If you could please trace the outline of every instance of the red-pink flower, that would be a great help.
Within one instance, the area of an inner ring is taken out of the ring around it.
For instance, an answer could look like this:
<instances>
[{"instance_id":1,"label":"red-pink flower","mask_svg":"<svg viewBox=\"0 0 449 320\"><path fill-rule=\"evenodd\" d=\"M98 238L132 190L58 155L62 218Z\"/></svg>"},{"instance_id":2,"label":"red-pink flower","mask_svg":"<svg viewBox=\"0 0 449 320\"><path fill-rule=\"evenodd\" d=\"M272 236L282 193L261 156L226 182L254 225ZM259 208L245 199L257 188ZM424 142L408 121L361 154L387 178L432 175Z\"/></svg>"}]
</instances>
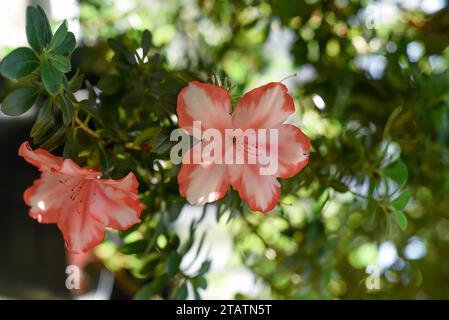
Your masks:
<instances>
[{"instance_id":1,"label":"red-pink flower","mask_svg":"<svg viewBox=\"0 0 449 320\"><path fill-rule=\"evenodd\" d=\"M278 152L278 169L274 175L260 175L260 163L252 164L247 163L243 164L202 162L198 164L183 162L178 178L180 193L192 204L203 204L215 201L225 196L229 187L233 186L238 192L240 197L247 202L251 210L265 212L272 210L277 203L281 192L281 188L277 178L290 178L302 170L307 163L311 144L307 136L298 128L292 125L283 123L295 110L293 99L289 96L286 86L278 82L273 82L252 90L244 95L237 103L233 112L228 92L224 89L210 84L193 81L179 93L178 97L177 110L180 128L192 135L195 121L201 121L201 131L208 129L217 129L223 134L223 140L236 138L226 134L226 129L276 129L278 134L278 141L277 146L267 145L267 150L275 146ZM248 153L252 150L258 152L260 145L251 146L247 145L234 145L232 152L229 148L223 147L226 159L228 153L235 154L235 149L241 147ZM184 157L191 158L196 149L208 143L203 140L192 148Z\"/></svg>"},{"instance_id":2,"label":"red-pink flower","mask_svg":"<svg viewBox=\"0 0 449 320\"><path fill-rule=\"evenodd\" d=\"M65 159L57 157L42 149L32 150L28 142L23 142L18 152L25 160L34 165L41 171L41 177L30 187L24 192L24 200L30 207L29 215L40 223L56 223L62 232L67 245L67 250L74 253L85 252L98 244L103 240L106 227L122 230L127 229L140 221L139 217L143 207L138 197L138 181L132 172L120 180L100 179L101 173L90 169L82 168L70 159Z\"/></svg>"}]
</instances>

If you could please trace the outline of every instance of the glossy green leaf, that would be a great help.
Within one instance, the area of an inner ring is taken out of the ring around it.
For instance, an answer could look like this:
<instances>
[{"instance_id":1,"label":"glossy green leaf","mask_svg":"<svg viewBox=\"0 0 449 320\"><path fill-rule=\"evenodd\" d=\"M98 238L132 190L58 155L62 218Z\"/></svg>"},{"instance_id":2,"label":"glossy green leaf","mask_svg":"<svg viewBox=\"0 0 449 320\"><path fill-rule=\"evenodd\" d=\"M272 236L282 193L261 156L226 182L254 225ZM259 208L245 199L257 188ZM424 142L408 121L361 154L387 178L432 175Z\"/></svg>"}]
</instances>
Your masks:
<instances>
[{"instance_id":1,"label":"glossy green leaf","mask_svg":"<svg viewBox=\"0 0 449 320\"><path fill-rule=\"evenodd\" d=\"M397 210L393 212L393 213L395 220L401 229L404 230L408 227L407 226L408 223L406 215L401 211L399 210Z\"/></svg>"},{"instance_id":2,"label":"glossy green leaf","mask_svg":"<svg viewBox=\"0 0 449 320\"><path fill-rule=\"evenodd\" d=\"M60 106L64 125L68 126L72 123L74 116L75 112L73 104L70 99L65 96L61 96Z\"/></svg>"},{"instance_id":3,"label":"glossy green leaf","mask_svg":"<svg viewBox=\"0 0 449 320\"><path fill-rule=\"evenodd\" d=\"M61 55L57 54L57 55L50 56L49 60L50 64L54 66L57 70L63 73L66 73L70 71L71 69L71 65L69 59Z\"/></svg>"},{"instance_id":4,"label":"glossy green leaf","mask_svg":"<svg viewBox=\"0 0 449 320\"><path fill-rule=\"evenodd\" d=\"M24 87L26 88L21 88L14 91L7 96L4 100L2 104L2 112L7 115L12 116L18 116L24 113L30 109L36 101L39 95L39 91L35 88L31 87Z\"/></svg>"},{"instance_id":5,"label":"glossy green leaf","mask_svg":"<svg viewBox=\"0 0 449 320\"><path fill-rule=\"evenodd\" d=\"M407 181L408 177L408 170L406 166L401 160L397 160L386 167L382 169L384 175L390 178L400 185L402 185Z\"/></svg>"},{"instance_id":6,"label":"glossy green leaf","mask_svg":"<svg viewBox=\"0 0 449 320\"><path fill-rule=\"evenodd\" d=\"M59 48L63 43L66 37L68 32L68 27L67 22L65 19L64 21L59 27L55 33L50 44L50 45L49 49L52 50L56 48Z\"/></svg>"},{"instance_id":7,"label":"glossy green leaf","mask_svg":"<svg viewBox=\"0 0 449 320\"><path fill-rule=\"evenodd\" d=\"M141 253L146 249L148 245L146 241L144 240L139 240L132 242L124 245L124 246L119 249L120 252L124 254L136 254Z\"/></svg>"},{"instance_id":8,"label":"glossy green leaf","mask_svg":"<svg viewBox=\"0 0 449 320\"><path fill-rule=\"evenodd\" d=\"M396 210L403 210L411 199L411 195L409 191L406 191L397 197L391 204Z\"/></svg>"},{"instance_id":9,"label":"glossy green leaf","mask_svg":"<svg viewBox=\"0 0 449 320\"><path fill-rule=\"evenodd\" d=\"M29 45L37 52L40 53L46 45L46 27L47 29L46 23L42 15L38 9L34 7L28 6L26 14L26 33Z\"/></svg>"},{"instance_id":10,"label":"glossy green leaf","mask_svg":"<svg viewBox=\"0 0 449 320\"><path fill-rule=\"evenodd\" d=\"M145 30L142 34L141 44L142 48L142 53L143 57L145 57L150 49L152 44L152 36L149 30Z\"/></svg>"},{"instance_id":11,"label":"glossy green leaf","mask_svg":"<svg viewBox=\"0 0 449 320\"><path fill-rule=\"evenodd\" d=\"M68 32L63 41L59 46L55 46L52 51L57 54L66 55L71 54L74 50L76 46L76 39L73 33L72 32Z\"/></svg>"},{"instance_id":12,"label":"glossy green leaf","mask_svg":"<svg viewBox=\"0 0 449 320\"><path fill-rule=\"evenodd\" d=\"M11 79L18 79L28 75L34 71L39 65L39 61L35 53L30 49L25 47L21 47L14 50L7 55L2 61L0 65L0 73L5 77Z\"/></svg>"},{"instance_id":13,"label":"glossy green leaf","mask_svg":"<svg viewBox=\"0 0 449 320\"><path fill-rule=\"evenodd\" d=\"M150 298L155 295L158 294L164 289L167 278L166 276L161 276L163 277L156 278L155 280L141 288L136 294L134 297L135 300L142 300Z\"/></svg>"},{"instance_id":14,"label":"glossy green leaf","mask_svg":"<svg viewBox=\"0 0 449 320\"><path fill-rule=\"evenodd\" d=\"M178 252L174 251L169 255L169 257L167 261L167 272L169 276L172 276L179 272L179 270L180 264L182 260L182 257Z\"/></svg>"},{"instance_id":15,"label":"glossy green leaf","mask_svg":"<svg viewBox=\"0 0 449 320\"><path fill-rule=\"evenodd\" d=\"M45 46L49 44L51 42L53 34L52 33L51 27L45 12L42 7L38 5L37 8L42 19L44 27L44 42Z\"/></svg>"},{"instance_id":16,"label":"glossy green leaf","mask_svg":"<svg viewBox=\"0 0 449 320\"><path fill-rule=\"evenodd\" d=\"M145 143L150 143L158 136L161 131L161 127L149 127L142 131L136 138L134 142L135 146L141 146Z\"/></svg>"},{"instance_id":17,"label":"glossy green leaf","mask_svg":"<svg viewBox=\"0 0 449 320\"><path fill-rule=\"evenodd\" d=\"M50 95L56 95L59 93L63 86L63 84L62 80L63 74L52 65L48 62L44 62L41 67L41 76L42 82L45 88Z\"/></svg>"},{"instance_id":18,"label":"glossy green leaf","mask_svg":"<svg viewBox=\"0 0 449 320\"><path fill-rule=\"evenodd\" d=\"M62 145L65 140L66 133L66 129L65 127L61 127L52 134L51 137L46 140L46 141L39 147L46 150L50 152Z\"/></svg>"},{"instance_id":19,"label":"glossy green leaf","mask_svg":"<svg viewBox=\"0 0 449 320\"><path fill-rule=\"evenodd\" d=\"M78 156L79 152L78 151L78 143L77 134L78 128L68 128L66 132L66 139L63 152L63 157L65 158L69 158L75 161L76 163Z\"/></svg>"},{"instance_id":20,"label":"glossy green leaf","mask_svg":"<svg viewBox=\"0 0 449 320\"><path fill-rule=\"evenodd\" d=\"M198 276L192 279L192 284L197 288L206 289L207 287L207 281L205 277L203 276Z\"/></svg>"},{"instance_id":21,"label":"glossy green leaf","mask_svg":"<svg viewBox=\"0 0 449 320\"><path fill-rule=\"evenodd\" d=\"M78 70L77 73L70 79L69 84L69 89L71 92L75 92L81 89L84 80L84 76L83 74L79 74Z\"/></svg>"},{"instance_id":22,"label":"glossy green leaf","mask_svg":"<svg viewBox=\"0 0 449 320\"><path fill-rule=\"evenodd\" d=\"M37 144L41 143L52 131L55 125L55 119L54 108L51 99L47 99L41 106L36 120L31 130L30 135L32 138L34 143Z\"/></svg>"},{"instance_id":23,"label":"glossy green leaf","mask_svg":"<svg viewBox=\"0 0 449 320\"><path fill-rule=\"evenodd\" d=\"M209 271L211 264L212 263L208 260L207 260L203 262L198 272L198 275L203 275Z\"/></svg>"},{"instance_id":24,"label":"glossy green leaf","mask_svg":"<svg viewBox=\"0 0 449 320\"><path fill-rule=\"evenodd\" d=\"M185 280L179 288L176 294L175 299L178 300L184 300L186 299L188 294L188 290L186 281Z\"/></svg>"}]
</instances>

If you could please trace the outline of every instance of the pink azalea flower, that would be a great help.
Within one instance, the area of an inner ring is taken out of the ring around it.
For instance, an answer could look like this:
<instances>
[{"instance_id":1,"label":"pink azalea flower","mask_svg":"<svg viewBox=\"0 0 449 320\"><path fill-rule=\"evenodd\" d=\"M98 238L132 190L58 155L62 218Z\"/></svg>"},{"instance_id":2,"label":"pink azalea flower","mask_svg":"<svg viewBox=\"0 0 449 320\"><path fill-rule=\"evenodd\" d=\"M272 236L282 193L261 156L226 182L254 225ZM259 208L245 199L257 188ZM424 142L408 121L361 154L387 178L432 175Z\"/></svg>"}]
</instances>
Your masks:
<instances>
[{"instance_id":1,"label":"pink azalea flower","mask_svg":"<svg viewBox=\"0 0 449 320\"><path fill-rule=\"evenodd\" d=\"M226 135L225 129L277 129L279 142L276 146L268 145L267 149L277 146L278 154L278 164L276 173L271 175L261 175L259 170L261 166L260 162L253 164L237 164L225 162L219 163L204 161L197 164L183 162L178 177L180 194L191 204L203 204L216 201L224 197L229 187L233 186L238 192L240 197L248 203L250 209L254 211L268 212L274 208L278 201L281 191L281 187L277 178L290 178L302 170L307 163L311 144L307 136L298 128L292 125L283 123L295 110L293 99L288 95L286 86L281 83L273 82L252 90L244 95L237 103L233 113L230 100L226 90L220 87L192 80L180 93L178 97L177 110L180 128L192 135L195 120L201 122L201 131L208 129L215 129L221 132L224 140L236 138ZM245 158L252 150L257 152L259 145L235 145L235 139L232 149L224 147L224 158L234 155L236 148L244 148ZM185 157L191 157L194 150L208 144L204 140L191 148Z\"/></svg>"},{"instance_id":2,"label":"pink azalea flower","mask_svg":"<svg viewBox=\"0 0 449 320\"><path fill-rule=\"evenodd\" d=\"M78 166L73 160L57 157L42 149L32 150L28 142L23 142L18 152L25 160L34 165L41 171L41 177L30 187L24 192L24 200L30 208L29 215L40 223L56 223L63 234L69 252L78 253L86 252L103 240L106 226L116 229L124 230L135 224L140 222L139 217L143 207L138 197L138 181L132 172L120 180L100 179L100 172Z\"/></svg>"}]
</instances>

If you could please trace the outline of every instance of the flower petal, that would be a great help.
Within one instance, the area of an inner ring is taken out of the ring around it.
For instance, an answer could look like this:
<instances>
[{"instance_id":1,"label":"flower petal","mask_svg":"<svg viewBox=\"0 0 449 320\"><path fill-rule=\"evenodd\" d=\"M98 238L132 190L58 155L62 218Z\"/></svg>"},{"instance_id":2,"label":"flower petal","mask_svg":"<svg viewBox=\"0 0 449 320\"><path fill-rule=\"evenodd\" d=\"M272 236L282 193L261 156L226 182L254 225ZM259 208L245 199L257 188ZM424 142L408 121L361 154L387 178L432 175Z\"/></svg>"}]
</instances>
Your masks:
<instances>
[{"instance_id":1,"label":"flower petal","mask_svg":"<svg viewBox=\"0 0 449 320\"><path fill-rule=\"evenodd\" d=\"M288 90L286 86L278 82L273 82L252 90L244 95L237 103L232 119L234 128L239 128L244 129L251 128L255 129L262 128L273 128L283 123L295 110L293 99L287 92Z\"/></svg>"},{"instance_id":2,"label":"flower petal","mask_svg":"<svg viewBox=\"0 0 449 320\"><path fill-rule=\"evenodd\" d=\"M142 207L137 193L138 183L134 175L131 173L121 180L98 180L94 182L95 185L89 206L89 212L106 226L121 230L125 230L135 224L140 222L139 217L143 208Z\"/></svg>"},{"instance_id":3,"label":"flower petal","mask_svg":"<svg viewBox=\"0 0 449 320\"><path fill-rule=\"evenodd\" d=\"M91 169L85 168L80 167L77 163L70 159L64 159L62 163L62 164L58 170L61 173L70 176L84 176L85 178L89 178L96 179L100 177L101 173L97 171Z\"/></svg>"},{"instance_id":4,"label":"flower petal","mask_svg":"<svg viewBox=\"0 0 449 320\"><path fill-rule=\"evenodd\" d=\"M94 214L90 210L95 188L95 180L91 179L84 179L80 176L77 183L70 185L71 189L67 190L67 194L63 201L63 206L59 208L59 213L58 226L63 234L64 238L67 243L67 250L74 253L86 252L93 247L101 242L104 237L105 224Z\"/></svg>"},{"instance_id":5,"label":"flower petal","mask_svg":"<svg viewBox=\"0 0 449 320\"><path fill-rule=\"evenodd\" d=\"M27 205L30 206L29 215L40 223L57 223L59 215L59 212L64 205L65 198L68 197L68 191L80 180L72 178L68 179L66 176L54 171L44 171L41 176L41 178L35 181L32 186L27 189L24 193L24 200Z\"/></svg>"},{"instance_id":6,"label":"flower petal","mask_svg":"<svg viewBox=\"0 0 449 320\"><path fill-rule=\"evenodd\" d=\"M41 149L32 150L30 146L28 141L24 141L20 146L18 154L24 158L28 162L32 164L37 167L41 171L52 169L56 169L60 167L63 161L63 158L55 156L45 150Z\"/></svg>"},{"instance_id":7,"label":"flower petal","mask_svg":"<svg viewBox=\"0 0 449 320\"><path fill-rule=\"evenodd\" d=\"M190 204L201 205L219 200L226 195L227 190L230 185L227 168L225 164L206 163L194 164L192 152L199 152L198 150L202 144L198 143L184 155L181 169L178 175L178 181L180 194L185 197ZM185 159L190 159L190 163L186 163Z\"/></svg>"},{"instance_id":8,"label":"flower petal","mask_svg":"<svg viewBox=\"0 0 449 320\"><path fill-rule=\"evenodd\" d=\"M311 145L310 139L296 126L288 124L284 124L280 126L279 125L278 138L279 143L278 152L279 163L277 176L284 179L292 177L304 168L308 162Z\"/></svg>"},{"instance_id":9,"label":"flower petal","mask_svg":"<svg viewBox=\"0 0 449 320\"><path fill-rule=\"evenodd\" d=\"M222 130L226 128L231 128L231 118L230 114L232 110L230 100L227 91L220 87L210 84L197 81L191 81L189 85L182 89L178 96L177 105L178 123L181 128L192 134L193 121L201 121L201 125L202 129L211 128Z\"/></svg>"},{"instance_id":10,"label":"flower petal","mask_svg":"<svg viewBox=\"0 0 449 320\"><path fill-rule=\"evenodd\" d=\"M251 210L265 212L271 211L276 205L278 201L281 192L281 188L279 183L274 175L260 175L258 165L242 164L244 165L229 165L228 167L232 186L238 191L240 198L247 202Z\"/></svg>"}]
</instances>

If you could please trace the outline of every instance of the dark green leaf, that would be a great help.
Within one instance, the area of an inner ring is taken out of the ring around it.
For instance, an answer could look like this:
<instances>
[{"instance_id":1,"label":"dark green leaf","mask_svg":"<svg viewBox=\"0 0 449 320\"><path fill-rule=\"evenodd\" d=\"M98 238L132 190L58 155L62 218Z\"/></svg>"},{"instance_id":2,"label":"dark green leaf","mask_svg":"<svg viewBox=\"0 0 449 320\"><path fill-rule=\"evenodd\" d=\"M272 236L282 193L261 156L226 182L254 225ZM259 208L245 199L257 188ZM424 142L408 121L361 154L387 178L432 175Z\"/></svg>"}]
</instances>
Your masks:
<instances>
[{"instance_id":1,"label":"dark green leaf","mask_svg":"<svg viewBox=\"0 0 449 320\"><path fill-rule=\"evenodd\" d=\"M85 100L80 101L78 105L79 105L80 109L82 110L93 117L98 120L99 118L98 110L95 105L96 104L92 105L91 102L87 99L83 99Z\"/></svg>"},{"instance_id":2,"label":"dark green leaf","mask_svg":"<svg viewBox=\"0 0 449 320\"><path fill-rule=\"evenodd\" d=\"M398 160L390 164L382 170L385 176L389 177L400 185L402 185L407 181L408 175L408 171L406 166L402 161Z\"/></svg>"},{"instance_id":3,"label":"dark green leaf","mask_svg":"<svg viewBox=\"0 0 449 320\"><path fill-rule=\"evenodd\" d=\"M179 272L180 262L181 264L182 257L178 252L174 251L170 254L170 255L167 261L167 265L168 275L171 276L172 276Z\"/></svg>"},{"instance_id":4,"label":"dark green leaf","mask_svg":"<svg viewBox=\"0 0 449 320\"><path fill-rule=\"evenodd\" d=\"M48 62L44 62L41 67L41 76L42 82L45 88L50 95L56 95L59 93L63 86L63 84L62 80L63 74L59 71L52 65Z\"/></svg>"},{"instance_id":5,"label":"dark green leaf","mask_svg":"<svg viewBox=\"0 0 449 320\"><path fill-rule=\"evenodd\" d=\"M36 69L39 65L39 61L37 57L33 51L28 48L22 47L14 50L5 57L2 61L0 65L0 73L5 77L11 79L18 79L28 75Z\"/></svg>"},{"instance_id":6,"label":"dark green leaf","mask_svg":"<svg viewBox=\"0 0 449 320\"><path fill-rule=\"evenodd\" d=\"M405 230L407 227L408 222L407 219L406 215L401 211L399 210L397 210L393 212L394 217L397 223L402 230Z\"/></svg>"},{"instance_id":7,"label":"dark green leaf","mask_svg":"<svg viewBox=\"0 0 449 320\"><path fill-rule=\"evenodd\" d=\"M126 46L116 39L109 39L108 42L109 45L114 52L121 60L122 61L129 64L134 65L136 64L136 61L134 53L127 49Z\"/></svg>"},{"instance_id":8,"label":"dark green leaf","mask_svg":"<svg viewBox=\"0 0 449 320\"><path fill-rule=\"evenodd\" d=\"M192 279L192 284L197 288L206 289L207 287L207 281L205 277L201 276L198 276Z\"/></svg>"},{"instance_id":9,"label":"dark green leaf","mask_svg":"<svg viewBox=\"0 0 449 320\"><path fill-rule=\"evenodd\" d=\"M183 200L175 200L169 202L170 204L169 211L168 209L169 217L170 221L174 221L177 219L183 208L185 203Z\"/></svg>"},{"instance_id":10,"label":"dark green leaf","mask_svg":"<svg viewBox=\"0 0 449 320\"><path fill-rule=\"evenodd\" d=\"M69 59L61 55L57 54L56 55L50 56L49 61L57 70L63 73L66 73L70 71L71 69L71 65Z\"/></svg>"},{"instance_id":11,"label":"dark green leaf","mask_svg":"<svg viewBox=\"0 0 449 320\"><path fill-rule=\"evenodd\" d=\"M76 39L73 33L72 32L68 32L64 39L64 40L59 46L54 48L52 51L58 54L65 55L71 54L74 50L76 45Z\"/></svg>"},{"instance_id":12,"label":"dark green leaf","mask_svg":"<svg viewBox=\"0 0 449 320\"><path fill-rule=\"evenodd\" d=\"M120 248L120 250L119 250L121 253L129 255L130 254L135 254L142 253L146 248L148 244L147 243L145 240L138 240L131 243L129 243Z\"/></svg>"},{"instance_id":13,"label":"dark green leaf","mask_svg":"<svg viewBox=\"0 0 449 320\"><path fill-rule=\"evenodd\" d=\"M40 109L36 120L31 130L30 136L32 137L34 143L37 144L41 143L52 131L54 127L55 123L54 112L53 103L52 105L51 99L47 99L43 104Z\"/></svg>"},{"instance_id":14,"label":"dark green leaf","mask_svg":"<svg viewBox=\"0 0 449 320\"><path fill-rule=\"evenodd\" d=\"M156 279L150 283L146 285L139 290L134 297L135 300L142 300L147 299L161 292L164 288L165 284L167 280L166 276L163 276Z\"/></svg>"},{"instance_id":15,"label":"dark green leaf","mask_svg":"<svg viewBox=\"0 0 449 320\"><path fill-rule=\"evenodd\" d=\"M84 77L85 76L81 74L77 71L75 75L73 76L69 82L69 88L71 92L75 92L81 89L83 83Z\"/></svg>"},{"instance_id":16,"label":"dark green leaf","mask_svg":"<svg viewBox=\"0 0 449 320\"><path fill-rule=\"evenodd\" d=\"M66 96L62 96L61 98L60 105L64 125L68 126L69 125L70 125L74 117L74 115L75 111L72 103L70 99L69 100Z\"/></svg>"},{"instance_id":17,"label":"dark green leaf","mask_svg":"<svg viewBox=\"0 0 449 320\"><path fill-rule=\"evenodd\" d=\"M188 294L188 290L186 281L185 280L179 288L175 297L176 300L184 300L186 299Z\"/></svg>"},{"instance_id":18,"label":"dark green leaf","mask_svg":"<svg viewBox=\"0 0 449 320\"><path fill-rule=\"evenodd\" d=\"M66 129L65 127L61 127L46 141L39 147L50 152L59 147L64 141L64 140L66 133Z\"/></svg>"},{"instance_id":19,"label":"dark green leaf","mask_svg":"<svg viewBox=\"0 0 449 320\"><path fill-rule=\"evenodd\" d=\"M50 24L46 15L45 12L42 7L38 5L37 8L42 18L42 19L44 26L44 44L46 45L50 43L52 39L52 32Z\"/></svg>"},{"instance_id":20,"label":"dark green leaf","mask_svg":"<svg viewBox=\"0 0 449 320\"><path fill-rule=\"evenodd\" d=\"M391 204L396 210L403 210L406 206L411 198L411 195L409 191L406 191L397 197Z\"/></svg>"},{"instance_id":21,"label":"dark green leaf","mask_svg":"<svg viewBox=\"0 0 449 320\"><path fill-rule=\"evenodd\" d=\"M67 35L68 31L67 21L65 19L64 21L59 27L55 33L50 44L50 50L53 50L54 48L58 48L61 46L65 39Z\"/></svg>"},{"instance_id":22,"label":"dark green leaf","mask_svg":"<svg viewBox=\"0 0 449 320\"><path fill-rule=\"evenodd\" d=\"M151 47L152 43L152 36L149 30L145 30L142 34L141 47L142 45L142 53L143 57L145 57Z\"/></svg>"},{"instance_id":23,"label":"dark green leaf","mask_svg":"<svg viewBox=\"0 0 449 320\"><path fill-rule=\"evenodd\" d=\"M211 264L212 263L208 260L207 260L203 262L198 272L198 276L202 276L203 275L207 272L209 271Z\"/></svg>"},{"instance_id":24,"label":"dark green leaf","mask_svg":"<svg viewBox=\"0 0 449 320\"><path fill-rule=\"evenodd\" d=\"M141 144L147 143L151 143L158 135L161 131L161 127L151 127L147 128L141 132L139 134L136 138L134 144L139 147L143 145Z\"/></svg>"},{"instance_id":25,"label":"dark green leaf","mask_svg":"<svg viewBox=\"0 0 449 320\"><path fill-rule=\"evenodd\" d=\"M28 6L26 14L26 33L29 45L37 52L40 53L45 46L46 42L46 23L38 9L34 7Z\"/></svg>"},{"instance_id":26,"label":"dark green leaf","mask_svg":"<svg viewBox=\"0 0 449 320\"><path fill-rule=\"evenodd\" d=\"M4 114L11 116L18 116L24 113L29 110L36 101L39 95L38 89L31 87L26 87L24 88L18 89L9 94L4 100L2 104L2 110Z\"/></svg>"},{"instance_id":27,"label":"dark green leaf","mask_svg":"<svg viewBox=\"0 0 449 320\"><path fill-rule=\"evenodd\" d=\"M76 162L79 153L78 151L77 128L74 129L70 128L71 129L67 129L66 135L66 139L64 147L63 156L65 158L69 158L75 161Z\"/></svg>"}]
</instances>

